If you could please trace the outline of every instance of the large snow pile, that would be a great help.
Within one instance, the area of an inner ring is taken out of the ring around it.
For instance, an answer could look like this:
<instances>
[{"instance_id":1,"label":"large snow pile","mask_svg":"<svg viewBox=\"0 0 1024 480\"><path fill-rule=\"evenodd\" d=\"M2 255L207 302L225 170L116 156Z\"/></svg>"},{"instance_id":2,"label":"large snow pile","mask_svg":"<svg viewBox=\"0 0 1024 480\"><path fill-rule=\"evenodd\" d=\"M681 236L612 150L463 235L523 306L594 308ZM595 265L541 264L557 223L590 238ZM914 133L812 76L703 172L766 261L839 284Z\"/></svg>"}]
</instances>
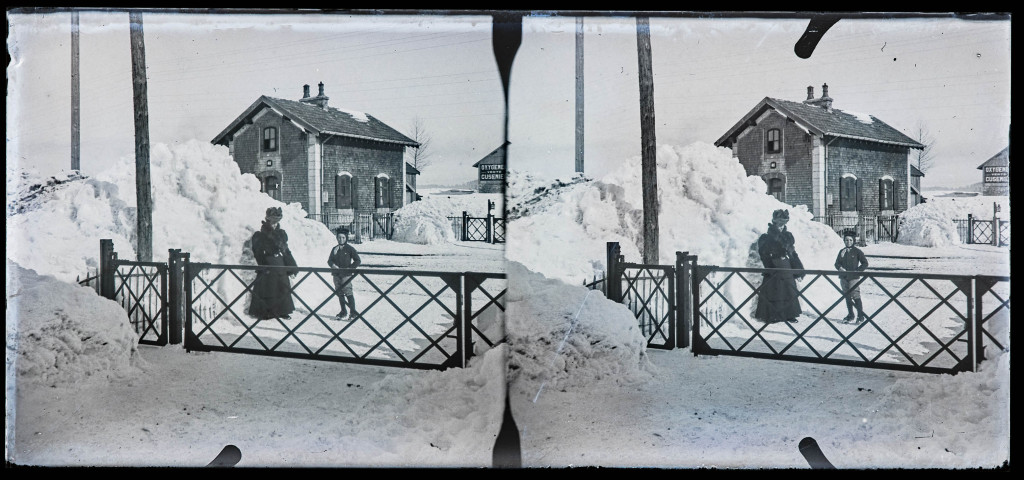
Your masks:
<instances>
[{"instance_id":1,"label":"large snow pile","mask_svg":"<svg viewBox=\"0 0 1024 480\"><path fill-rule=\"evenodd\" d=\"M765 232L775 209L788 209L790 213L788 228L796 238L796 248L808 269L831 269L837 252L843 247L841 238L826 225L812 221L812 214L804 207L789 206L766 194L767 187L759 177L747 176L743 168L727 149L699 142L683 147L663 145L658 148L659 264L673 264L677 250L698 255L699 263L734 267L761 266L753 247L758 237ZM643 200L640 156L624 161L620 168L600 180L588 181L577 178L567 182L552 182L513 171L509 173L508 195L510 205L524 207L530 198L529 213L510 222L506 256L545 276L577 284L605 270L606 242L618 242L627 262L641 262Z\"/></svg>"},{"instance_id":2,"label":"large snow pile","mask_svg":"<svg viewBox=\"0 0 1024 480\"><path fill-rule=\"evenodd\" d=\"M505 345L500 345L480 356L472 357L469 366L442 371L424 371L412 376L392 376L381 381L362 399L356 411L345 420L360 435L341 438L340 449L355 458L374 459L366 466L377 467L433 466L450 467L474 467L491 464L491 448L502 424L503 406L506 392L505 363L508 350ZM466 441L467 435L471 435L480 441ZM474 392L455 396L451 392ZM394 412L388 416L382 412Z\"/></svg>"},{"instance_id":3,"label":"large snow pile","mask_svg":"<svg viewBox=\"0 0 1024 480\"><path fill-rule=\"evenodd\" d=\"M413 202L397 210L395 214L394 232L392 240L407 243L430 245L449 243L460 239L455 238L455 231L450 217L461 218L463 211L474 217L485 217L488 213L488 202L494 205L490 213L498 217L502 216L503 196L499 194L474 193L462 195L440 193L428 193L419 201Z\"/></svg>"},{"instance_id":4,"label":"large snow pile","mask_svg":"<svg viewBox=\"0 0 1024 480\"><path fill-rule=\"evenodd\" d=\"M229 264L252 263L251 253L246 254L246 243L260 224L269 206L283 207L284 216L280 226L289 233L289 244L299 265L322 266L327 250L337 242L324 224L307 219L299 204L285 205L260 192L259 180L251 174L242 175L225 148L196 140L173 145L155 144L151 152L152 246L154 262L166 258L168 249L177 248L189 253L192 261ZM112 168L91 178L77 180L34 200L33 208L7 218L7 256L22 266L69 281L98 265L99 239L111 238L120 259L134 260L137 230L135 171L134 158L123 158Z\"/></svg>"},{"instance_id":5,"label":"large snow pile","mask_svg":"<svg viewBox=\"0 0 1024 480\"><path fill-rule=\"evenodd\" d=\"M508 359L509 381L521 393L536 394L545 388L563 390L585 387L599 381L630 382L648 378L650 367L645 348L646 343L632 314L622 305L609 301L598 291L575 286L532 272L518 262L509 262L507 275L509 281L507 310L508 314L507 335L510 350Z\"/></svg>"},{"instance_id":6,"label":"large snow pile","mask_svg":"<svg viewBox=\"0 0 1024 480\"><path fill-rule=\"evenodd\" d=\"M38 274L7 260L7 283L6 292L7 308L6 339L9 369L13 366L18 384L24 386L26 382L47 386L76 384L89 378L118 378L132 373L141 361L137 354L138 335L131 330L124 308L116 303L100 297L90 288L61 281L51 276ZM15 379L8 370L8 386Z\"/></svg>"},{"instance_id":7,"label":"large snow pile","mask_svg":"<svg viewBox=\"0 0 1024 480\"><path fill-rule=\"evenodd\" d=\"M63 188L72 182L87 178L79 172L74 170L62 172L54 176L44 177L35 168L17 169L8 164L6 174L6 208L8 216L18 213L22 213L35 207L42 198L49 196L52 192Z\"/></svg>"},{"instance_id":8,"label":"large snow pile","mask_svg":"<svg viewBox=\"0 0 1024 480\"><path fill-rule=\"evenodd\" d=\"M899 376L878 395L879 402L871 410L890 412L893 418L915 419L905 428L928 436L928 440L943 446L949 454L915 466L913 468L969 468L981 466L996 466L1009 458L1010 446L1010 352L991 351L979 366L979 371L952 375L939 375ZM943 423L955 418L962 425L970 425L955 429L938 428L934 422ZM961 432L967 427L976 433L966 439ZM867 446L873 442L869 435L861 440ZM985 406L971 409L964 405ZM898 466L903 459L892 459ZM855 449L860 446L855 443L850 447Z\"/></svg>"},{"instance_id":9,"label":"large snow pile","mask_svg":"<svg viewBox=\"0 0 1024 480\"><path fill-rule=\"evenodd\" d=\"M925 203L914 206L901 213L898 243L926 247L939 247L962 244L955 220L966 220L969 214L980 220L991 220L993 216L993 204L999 205L998 217L1003 220L1009 220L1009 198L1000 196L980 196L978 197L932 197Z\"/></svg>"}]
</instances>

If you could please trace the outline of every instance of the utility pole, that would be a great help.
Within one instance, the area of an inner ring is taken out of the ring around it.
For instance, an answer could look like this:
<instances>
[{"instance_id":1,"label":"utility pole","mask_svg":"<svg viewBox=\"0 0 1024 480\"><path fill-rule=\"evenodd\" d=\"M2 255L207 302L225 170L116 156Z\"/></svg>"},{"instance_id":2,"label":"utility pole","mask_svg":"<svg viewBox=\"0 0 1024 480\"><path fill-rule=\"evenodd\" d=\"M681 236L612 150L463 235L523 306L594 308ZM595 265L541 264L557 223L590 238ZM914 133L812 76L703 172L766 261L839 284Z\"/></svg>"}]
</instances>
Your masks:
<instances>
[{"instance_id":1,"label":"utility pole","mask_svg":"<svg viewBox=\"0 0 1024 480\"><path fill-rule=\"evenodd\" d=\"M643 261L648 264L657 264L659 259L658 246L658 199L655 125L655 116L653 100L653 79L649 21L647 17L637 17L638 74L639 80L641 143L643 210Z\"/></svg>"},{"instance_id":2,"label":"utility pole","mask_svg":"<svg viewBox=\"0 0 1024 480\"><path fill-rule=\"evenodd\" d=\"M576 52L576 101L575 122L576 129L575 172L580 173L584 173L584 58L583 17L576 17L576 34L575 38Z\"/></svg>"},{"instance_id":3,"label":"utility pole","mask_svg":"<svg viewBox=\"0 0 1024 480\"><path fill-rule=\"evenodd\" d=\"M131 55L132 62L135 140L137 211L137 256L139 261L152 261L152 203L150 183L150 149L146 69L142 13L129 11Z\"/></svg>"},{"instance_id":4,"label":"utility pole","mask_svg":"<svg viewBox=\"0 0 1024 480\"><path fill-rule=\"evenodd\" d=\"M77 11L73 11L71 19L71 135L71 170L80 170L80 97L79 62L79 15Z\"/></svg>"}]
</instances>

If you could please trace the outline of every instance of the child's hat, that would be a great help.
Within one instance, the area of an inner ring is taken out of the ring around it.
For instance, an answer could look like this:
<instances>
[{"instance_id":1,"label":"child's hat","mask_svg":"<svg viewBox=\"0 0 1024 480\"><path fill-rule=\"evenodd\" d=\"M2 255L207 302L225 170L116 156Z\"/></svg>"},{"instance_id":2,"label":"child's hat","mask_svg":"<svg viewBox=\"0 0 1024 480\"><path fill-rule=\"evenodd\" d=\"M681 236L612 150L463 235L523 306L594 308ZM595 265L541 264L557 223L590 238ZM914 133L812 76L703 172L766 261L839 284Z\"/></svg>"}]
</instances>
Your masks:
<instances>
[{"instance_id":1,"label":"child's hat","mask_svg":"<svg viewBox=\"0 0 1024 480\"><path fill-rule=\"evenodd\" d=\"M843 238L850 237L856 240L857 236L855 231L847 229L843 233Z\"/></svg>"},{"instance_id":2,"label":"child's hat","mask_svg":"<svg viewBox=\"0 0 1024 480\"><path fill-rule=\"evenodd\" d=\"M784 209L778 209L773 212L773 214L772 218L775 219L784 219L788 220L789 218L789 214L788 210Z\"/></svg>"},{"instance_id":3,"label":"child's hat","mask_svg":"<svg viewBox=\"0 0 1024 480\"><path fill-rule=\"evenodd\" d=\"M347 227L338 227L334 230L336 234L343 234L348 235L349 231Z\"/></svg>"}]
</instances>

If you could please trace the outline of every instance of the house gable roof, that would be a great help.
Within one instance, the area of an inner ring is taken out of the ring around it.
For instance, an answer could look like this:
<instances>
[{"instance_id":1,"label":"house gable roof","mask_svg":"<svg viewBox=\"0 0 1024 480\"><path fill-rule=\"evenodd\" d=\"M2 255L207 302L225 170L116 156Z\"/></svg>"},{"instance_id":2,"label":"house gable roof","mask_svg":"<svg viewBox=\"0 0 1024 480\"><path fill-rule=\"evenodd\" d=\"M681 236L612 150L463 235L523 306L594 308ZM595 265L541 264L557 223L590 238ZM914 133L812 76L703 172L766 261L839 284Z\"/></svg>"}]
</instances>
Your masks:
<instances>
[{"instance_id":1,"label":"house gable roof","mask_svg":"<svg viewBox=\"0 0 1024 480\"><path fill-rule=\"evenodd\" d=\"M1009 147L1007 146L1001 151L977 167L977 169L982 169L988 166L1008 166L1009 162L1009 153L1008 151Z\"/></svg>"},{"instance_id":2,"label":"house gable roof","mask_svg":"<svg viewBox=\"0 0 1024 480\"><path fill-rule=\"evenodd\" d=\"M755 122L765 111L772 109L787 117L805 130L819 136L827 136L847 138L903 146L919 149L923 149L924 145L903 134L874 116L870 116L870 122L861 121L864 116L836 109L827 110L819 106L766 97L715 142L715 146L728 146L733 142L733 138Z\"/></svg>"},{"instance_id":3,"label":"house gable roof","mask_svg":"<svg viewBox=\"0 0 1024 480\"><path fill-rule=\"evenodd\" d=\"M507 141L482 158L471 166L475 168L482 164L505 164L504 152L503 149L511 143Z\"/></svg>"},{"instance_id":4,"label":"house gable roof","mask_svg":"<svg viewBox=\"0 0 1024 480\"><path fill-rule=\"evenodd\" d=\"M261 96L213 139L211 143L226 145L231 137L245 125L250 123L257 113L265 109L269 109L293 122L308 132L319 135L323 134L362 139L408 146L418 147L419 143L407 137L371 115L345 111L330 107L324 109L312 104L297 101Z\"/></svg>"}]
</instances>

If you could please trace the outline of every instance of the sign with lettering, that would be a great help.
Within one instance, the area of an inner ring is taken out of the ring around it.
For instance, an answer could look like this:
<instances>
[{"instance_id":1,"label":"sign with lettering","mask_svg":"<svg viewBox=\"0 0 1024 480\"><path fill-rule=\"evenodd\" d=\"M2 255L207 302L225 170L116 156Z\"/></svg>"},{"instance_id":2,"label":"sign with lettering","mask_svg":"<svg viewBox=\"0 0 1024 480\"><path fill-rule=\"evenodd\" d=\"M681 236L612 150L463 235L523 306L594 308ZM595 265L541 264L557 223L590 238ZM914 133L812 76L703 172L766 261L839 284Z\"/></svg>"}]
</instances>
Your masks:
<instances>
[{"instance_id":1,"label":"sign with lettering","mask_svg":"<svg viewBox=\"0 0 1024 480\"><path fill-rule=\"evenodd\" d=\"M479 166L479 167L481 171L499 171L503 170L503 165L499 164L483 164Z\"/></svg>"},{"instance_id":2,"label":"sign with lettering","mask_svg":"<svg viewBox=\"0 0 1024 480\"><path fill-rule=\"evenodd\" d=\"M983 181L986 183L1008 183L1009 177L1008 167L1004 166L990 166L988 167L984 167L984 172Z\"/></svg>"},{"instance_id":3,"label":"sign with lettering","mask_svg":"<svg viewBox=\"0 0 1024 480\"><path fill-rule=\"evenodd\" d=\"M503 180L504 176L502 172L498 172L496 173L481 173L479 179L482 180Z\"/></svg>"}]
</instances>

